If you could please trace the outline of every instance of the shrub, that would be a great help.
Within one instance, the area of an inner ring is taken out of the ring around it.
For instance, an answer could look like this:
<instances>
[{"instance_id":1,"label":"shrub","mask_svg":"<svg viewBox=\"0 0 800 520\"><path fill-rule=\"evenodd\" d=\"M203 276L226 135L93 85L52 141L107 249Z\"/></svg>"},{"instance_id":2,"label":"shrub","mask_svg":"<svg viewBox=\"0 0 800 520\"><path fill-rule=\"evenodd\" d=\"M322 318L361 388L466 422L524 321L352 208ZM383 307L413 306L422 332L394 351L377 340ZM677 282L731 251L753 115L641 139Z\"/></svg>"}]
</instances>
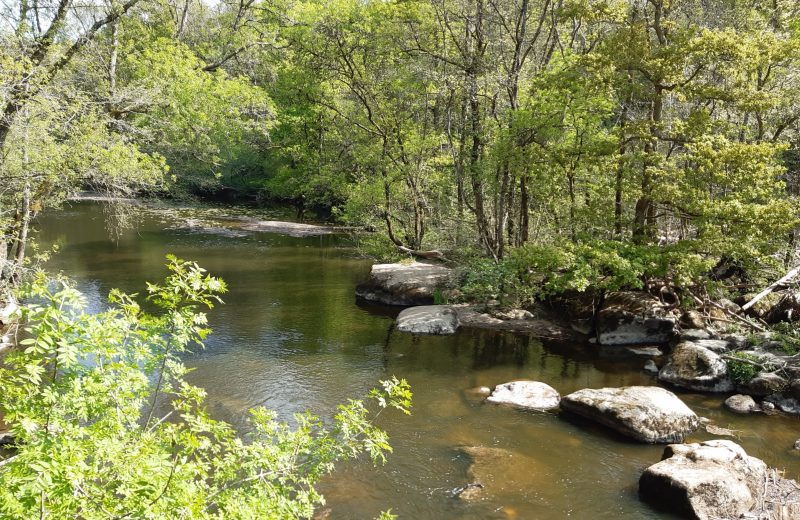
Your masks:
<instances>
[{"instance_id":1,"label":"shrub","mask_svg":"<svg viewBox=\"0 0 800 520\"><path fill-rule=\"evenodd\" d=\"M214 518L309 518L322 499L314 486L321 476L331 471L335 462L368 453L374 462L382 462L390 449L386 433L372 424L373 413L389 407L408 413L411 395L406 382L392 378L370 393L368 400L352 400L338 408L336 415L326 424L310 413L296 414L294 427L279 421L275 413L264 408L251 409L248 435L240 436L231 425L210 418L203 406L205 392L183 380L187 370L178 357L209 334L202 308L216 304L226 285L194 264L169 257L170 274L163 284L148 284L149 299L161 312L156 315L145 314L131 296L115 291L110 295L110 310L97 314L85 313L83 296L65 284L51 289L41 276L28 295L38 303L26 306L27 338L20 343L24 349L9 354L0 375L0 408L17 442L15 455L0 464L0 517L26 519L35 511L37 516L60 519L155 518L209 519Z\"/></svg>"}]
</instances>

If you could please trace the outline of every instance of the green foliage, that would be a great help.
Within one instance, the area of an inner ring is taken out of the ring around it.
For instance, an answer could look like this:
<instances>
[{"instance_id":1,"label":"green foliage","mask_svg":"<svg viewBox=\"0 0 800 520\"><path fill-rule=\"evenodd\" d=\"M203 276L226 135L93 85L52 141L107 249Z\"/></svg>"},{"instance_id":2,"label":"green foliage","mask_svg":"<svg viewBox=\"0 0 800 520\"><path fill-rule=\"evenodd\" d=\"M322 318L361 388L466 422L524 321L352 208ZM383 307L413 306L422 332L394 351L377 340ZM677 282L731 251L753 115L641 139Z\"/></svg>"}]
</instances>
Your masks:
<instances>
[{"instance_id":1,"label":"green foliage","mask_svg":"<svg viewBox=\"0 0 800 520\"><path fill-rule=\"evenodd\" d=\"M204 407L205 391L187 383L180 356L209 334L203 309L218 303L226 285L193 263L169 257L170 274L162 284L148 284L149 299L160 313L145 314L132 297L113 290L107 312L86 314L82 295L64 283L50 284L42 277L29 289L28 298L36 301L25 308L27 338L21 342L22 350L10 353L0 374L0 408L17 441L14 455L0 465L0 517L28 519L32 510L51 518L309 518L322 498L313 485L333 469L334 462L367 454L374 462L383 462L390 449L386 433L373 424L374 413L390 407L408 413L411 396L407 382L392 378L370 393L367 400L352 400L342 406L328 423L309 413L295 415L293 426L278 420L276 413L263 408L251 409L247 435L240 436L229 424L211 419Z\"/></svg>"},{"instance_id":2,"label":"green foliage","mask_svg":"<svg viewBox=\"0 0 800 520\"><path fill-rule=\"evenodd\" d=\"M736 358L727 360L728 372L732 380L738 383L743 384L747 383L759 374L763 370L759 364L759 359L757 355L741 352L736 352L731 354L731 358Z\"/></svg>"},{"instance_id":3,"label":"green foliage","mask_svg":"<svg viewBox=\"0 0 800 520\"><path fill-rule=\"evenodd\" d=\"M649 282L656 281L669 285L703 285L709 283L707 275L715 260L693 252L686 243L669 247L630 244L624 242L595 240L577 244L569 242L553 245L527 245L511 250L508 256L500 262L480 260L466 267L462 290L468 299L480 301L496 299L514 304L529 304L536 299L569 291L641 289Z\"/></svg>"}]
</instances>

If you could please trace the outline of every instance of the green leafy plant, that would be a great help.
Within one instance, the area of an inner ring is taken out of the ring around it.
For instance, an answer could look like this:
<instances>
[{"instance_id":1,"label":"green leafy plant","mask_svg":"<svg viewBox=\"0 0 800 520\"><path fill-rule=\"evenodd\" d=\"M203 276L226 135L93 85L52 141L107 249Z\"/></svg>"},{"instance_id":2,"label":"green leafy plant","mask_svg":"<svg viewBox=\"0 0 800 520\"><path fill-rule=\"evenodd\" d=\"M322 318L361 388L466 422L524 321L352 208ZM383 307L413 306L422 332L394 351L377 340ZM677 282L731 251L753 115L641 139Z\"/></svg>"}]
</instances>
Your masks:
<instances>
[{"instance_id":1,"label":"green leafy plant","mask_svg":"<svg viewBox=\"0 0 800 520\"><path fill-rule=\"evenodd\" d=\"M758 364L759 360L758 356L749 353L739 352L734 352L727 360L728 372L732 380L738 383L743 384L748 382L758 375L762 371L762 367Z\"/></svg>"},{"instance_id":2,"label":"green leafy plant","mask_svg":"<svg viewBox=\"0 0 800 520\"><path fill-rule=\"evenodd\" d=\"M247 435L239 435L230 424L212 419L204 408L205 391L184 381L187 370L178 357L203 340L209 332L203 308L215 306L226 289L224 281L211 276L194 263L168 257L170 274L162 284L147 284L148 298L160 313L145 314L132 296L113 290L108 311L97 314L85 313L83 296L65 283L52 284L41 275L27 293L34 302L25 308L26 334L19 350L9 354L0 373L0 409L16 440L14 455L0 463L0 518L25 519L32 517L100 519L117 518L310 518L323 499L314 487L319 478L333 470L335 462L367 454L375 463L382 463L390 449L387 434L372 423L375 414L389 407L409 414L411 393L406 382L392 377L362 400L352 400L340 406L331 421L324 422L310 413L296 414L293 426L278 420L276 413L261 407L251 410Z\"/></svg>"}]
</instances>

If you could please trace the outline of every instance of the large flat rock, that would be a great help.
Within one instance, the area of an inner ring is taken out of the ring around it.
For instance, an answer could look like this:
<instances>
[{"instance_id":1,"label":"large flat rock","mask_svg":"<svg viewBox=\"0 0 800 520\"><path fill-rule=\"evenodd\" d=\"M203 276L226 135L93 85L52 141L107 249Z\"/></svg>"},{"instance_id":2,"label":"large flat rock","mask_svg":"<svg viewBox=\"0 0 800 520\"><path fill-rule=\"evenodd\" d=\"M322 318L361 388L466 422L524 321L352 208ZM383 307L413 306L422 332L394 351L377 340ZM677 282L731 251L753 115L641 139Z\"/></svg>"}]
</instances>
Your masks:
<instances>
[{"instance_id":1,"label":"large flat rock","mask_svg":"<svg viewBox=\"0 0 800 520\"><path fill-rule=\"evenodd\" d=\"M632 386L619 388L584 389L565 396L561 401L561 409L602 424L624 435L639 441L649 443L659 443L680 442L689 434L698 428L699 422L698 416L676 396L671 392L659 387Z\"/></svg>"},{"instance_id":2,"label":"large flat rock","mask_svg":"<svg viewBox=\"0 0 800 520\"><path fill-rule=\"evenodd\" d=\"M436 264L420 262L407 263L379 264L373 265L368 280L356 287L356 295L365 300L391 305L411 306L434 304L434 295L436 291L445 289L450 285L452 277L452 270L445 266Z\"/></svg>"}]
</instances>

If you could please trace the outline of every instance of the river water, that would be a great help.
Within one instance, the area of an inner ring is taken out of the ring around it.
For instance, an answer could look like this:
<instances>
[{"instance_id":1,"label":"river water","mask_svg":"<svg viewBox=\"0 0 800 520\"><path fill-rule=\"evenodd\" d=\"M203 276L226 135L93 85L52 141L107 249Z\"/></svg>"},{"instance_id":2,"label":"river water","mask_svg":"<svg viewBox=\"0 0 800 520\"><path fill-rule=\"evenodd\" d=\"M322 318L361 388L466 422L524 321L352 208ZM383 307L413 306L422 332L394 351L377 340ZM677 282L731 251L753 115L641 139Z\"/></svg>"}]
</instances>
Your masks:
<instances>
[{"instance_id":1,"label":"river water","mask_svg":"<svg viewBox=\"0 0 800 520\"><path fill-rule=\"evenodd\" d=\"M309 409L322 416L330 416L338 403L364 394L380 380L392 375L408 379L415 396L412 416L384 413L379 424L388 431L394 451L385 466L375 468L366 461L344 464L322 484L330 519L368 519L389 508L403 519L670 519L637 499L637 480L643 469L659 460L664 447L634 444L602 428L549 413L528 413L471 401L463 390L482 385L490 386L520 378L546 382L564 394L583 388L658 383L641 369L645 360L608 358L589 345L549 345L522 335L465 329L450 337L414 337L392 330L397 309L357 304L353 287L369 273L370 262L360 257L348 238L331 236L296 238L269 233L231 233L175 228L175 214L132 208L140 216L134 226L115 238L108 232L102 203L80 202L39 217L39 243L60 246L47 265L72 277L96 310L101 308L111 287L131 292L143 292L145 282L163 279L166 253L196 261L229 284L226 303L208 313L213 332L204 349L186 358L190 381L207 389L209 410L217 417L242 426L248 407L262 405L278 411L288 421L293 412ZM716 425L738 431L737 439L750 454L786 471L787 477L800 478L800 457L791 448L800 434L800 419L784 417L740 417L721 409L722 397L676 392L690 407ZM458 446L482 446L508 450L509 456L482 464L483 498L469 503L454 497L454 490L470 482L469 463ZM715 438L702 430L688 440Z\"/></svg>"}]
</instances>

